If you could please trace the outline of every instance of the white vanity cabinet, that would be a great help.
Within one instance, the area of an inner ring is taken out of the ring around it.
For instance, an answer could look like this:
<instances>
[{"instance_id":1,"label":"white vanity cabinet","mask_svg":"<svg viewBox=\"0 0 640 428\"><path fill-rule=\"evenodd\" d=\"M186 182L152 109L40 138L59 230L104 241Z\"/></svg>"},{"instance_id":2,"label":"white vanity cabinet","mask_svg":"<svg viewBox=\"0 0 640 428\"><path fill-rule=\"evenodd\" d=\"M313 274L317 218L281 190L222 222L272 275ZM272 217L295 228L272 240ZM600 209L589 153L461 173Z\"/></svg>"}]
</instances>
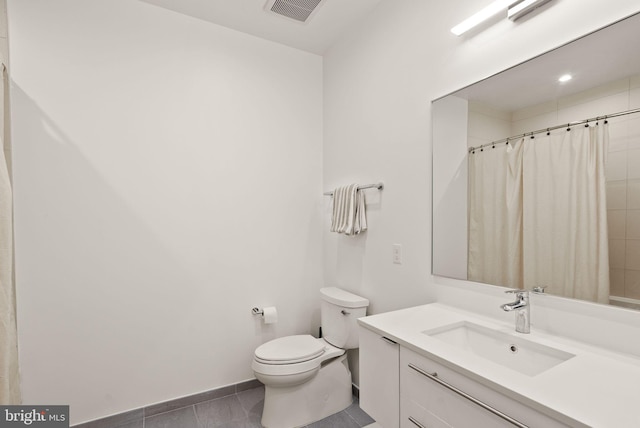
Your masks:
<instances>
[{"instance_id":1,"label":"white vanity cabinet","mask_svg":"<svg viewBox=\"0 0 640 428\"><path fill-rule=\"evenodd\" d=\"M383 428L496 428L507 427L556 428L568 426L472 379L399 344L385 336L361 326L359 333L360 407L372 417Z\"/></svg>"},{"instance_id":2,"label":"white vanity cabinet","mask_svg":"<svg viewBox=\"0 0 640 428\"><path fill-rule=\"evenodd\" d=\"M359 406L384 428L399 428L399 411L400 389L399 372L400 348L398 344L387 338L363 327L359 327L359 355L360 391Z\"/></svg>"},{"instance_id":3,"label":"white vanity cabinet","mask_svg":"<svg viewBox=\"0 0 640 428\"><path fill-rule=\"evenodd\" d=\"M512 322L505 322L439 303L423 305L359 318L360 335L360 405L384 428L483 428L518 427L545 428L632 428L640 428L640 407L638 403L638 386L640 382L640 363L635 355L626 355L535 329L528 335L516 333Z\"/></svg>"},{"instance_id":4,"label":"white vanity cabinet","mask_svg":"<svg viewBox=\"0 0 640 428\"><path fill-rule=\"evenodd\" d=\"M462 428L541 427L548 428L565 427L567 426L473 380L406 348L400 347L400 428L432 428L449 427Z\"/></svg>"}]
</instances>

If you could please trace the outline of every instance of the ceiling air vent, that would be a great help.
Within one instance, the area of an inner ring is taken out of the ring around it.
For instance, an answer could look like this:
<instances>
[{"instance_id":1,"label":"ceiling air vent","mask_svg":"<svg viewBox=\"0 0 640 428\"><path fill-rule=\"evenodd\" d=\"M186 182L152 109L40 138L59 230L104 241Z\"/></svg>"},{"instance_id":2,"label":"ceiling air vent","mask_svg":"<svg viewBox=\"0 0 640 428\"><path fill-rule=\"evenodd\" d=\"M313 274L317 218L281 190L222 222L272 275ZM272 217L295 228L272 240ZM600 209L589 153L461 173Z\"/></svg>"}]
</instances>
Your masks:
<instances>
[{"instance_id":1,"label":"ceiling air vent","mask_svg":"<svg viewBox=\"0 0 640 428\"><path fill-rule=\"evenodd\" d=\"M307 22L313 13L324 0L269 0L266 5L265 9L274 13L302 23Z\"/></svg>"}]
</instances>

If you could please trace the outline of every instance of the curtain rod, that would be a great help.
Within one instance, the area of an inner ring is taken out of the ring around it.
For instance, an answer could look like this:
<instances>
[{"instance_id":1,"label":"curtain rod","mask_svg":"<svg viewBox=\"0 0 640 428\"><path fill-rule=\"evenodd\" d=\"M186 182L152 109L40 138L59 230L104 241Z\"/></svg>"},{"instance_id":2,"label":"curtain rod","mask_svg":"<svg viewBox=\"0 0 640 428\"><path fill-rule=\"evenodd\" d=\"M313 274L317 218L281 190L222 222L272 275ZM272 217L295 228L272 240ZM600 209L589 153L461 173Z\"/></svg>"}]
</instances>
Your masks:
<instances>
[{"instance_id":1,"label":"curtain rod","mask_svg":"<svg viewBox=\"0 0 640 428\"><path fill-rule=\"evenodd\" d=\"M381 182L377 183L364 185L360 185L356 188L359 190L371 188L375 188L379 190L381 190L384 188L384 184ZM325 195L333 196L334 192L335 191L330 191L328 192L324 192L324 196Z\"/></svg>"},{"instance_id":2,"label":"curtain rod","mask_svg":"<svg viewBox=\"0 0 640 428\"><path fill-rule=\"evenodd\" d=\"M610 118L622 116L630 114L640 113L640 108L628 110L596 117L568 123L569 124L563 124L526 133L498 140L478 146L469 148L467 152L475 152L475 150L490 146L494 146L501 143L507 143L512 140L523 138L527 136L532 136L539 133L546 132L567 127L568 129L572 126L583 124L587 124L590 122L601 120L605 120Z\"/></svg>"}]
</instances>

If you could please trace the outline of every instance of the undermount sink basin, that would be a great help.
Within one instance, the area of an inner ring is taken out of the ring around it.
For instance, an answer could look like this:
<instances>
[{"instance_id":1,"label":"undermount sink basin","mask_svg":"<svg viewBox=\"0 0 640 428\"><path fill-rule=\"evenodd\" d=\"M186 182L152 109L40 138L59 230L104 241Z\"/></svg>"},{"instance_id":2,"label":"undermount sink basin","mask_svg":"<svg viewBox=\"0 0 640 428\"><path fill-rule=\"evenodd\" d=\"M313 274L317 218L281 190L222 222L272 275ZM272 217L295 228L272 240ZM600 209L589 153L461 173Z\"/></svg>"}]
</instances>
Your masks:
<instances>
[{"instance_id":1,"label":"undermount sink basin","mask_svg":"<svg viewBox=\"0 0 640 428\"><path fill-rule=\"evenodd\" d=\"M535 376L575 356L576 355L561 350L537 343L509 334L465 321L464 321L421 332L425 334L500 365L530 376Z\"/></svg>"}]
</instances>

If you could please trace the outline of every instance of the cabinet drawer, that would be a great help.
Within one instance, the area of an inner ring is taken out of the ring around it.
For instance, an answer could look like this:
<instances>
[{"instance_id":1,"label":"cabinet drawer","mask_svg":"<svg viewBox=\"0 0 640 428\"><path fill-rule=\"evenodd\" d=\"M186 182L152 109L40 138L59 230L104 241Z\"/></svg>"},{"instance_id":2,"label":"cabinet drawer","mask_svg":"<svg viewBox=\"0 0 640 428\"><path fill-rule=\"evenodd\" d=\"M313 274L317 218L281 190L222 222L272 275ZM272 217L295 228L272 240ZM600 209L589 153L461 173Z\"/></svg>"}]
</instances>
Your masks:
<instances>
[{"instance_id":1,"label":"cabinet drawer","mask_svg":"<svg viewBox=\"0 0 640 428\"><path fill-rule=\"evenodd\" d=\"M414 371L414 373L407 373L406 388L403 383L402 392L409 396L401 400L401 417L403 421L412 417L420 421L421 417L425 421L422 425L426 427L438 426L437 421L443 422L445 426L453 427L494 428L512 428L516 427L523 428L524 424L519 426L509 422L474 403L419 373ZM424 405L426 412L417 417L413 415L412 409L416 409L420 404ZM416 424L407 424L408 427Z\"/></svg>"},{"instance_id":2,"label":"cabinet drawer","mask_svg":"<svg viewBox=\"0 0 640 428\"><path fill-rule=\"evenodd\" d=\"M448 424L423 407L418 405L414 401L410 401L407 405L406 411L407 415L401 422L401 428L451 428L451 425Z\"/></svg>"},{"instance_id":3,"label":"cabinet drawer","mask_svg":"<svg viewBox=\"0 0 640 428\"><path fill-rule=\"evenodd\" d=\"M470 427L476 428L519 427L523 426L553 428L567 426L485 386L449 369L444 366L405 348L401 348L400 364L401 392L400 412L402 421L408 419L410 410L414 404L424 408L438 418L453 427L459 428ZM437 373L436 381L427 375Z\"/></svg>"}]
</instances>

